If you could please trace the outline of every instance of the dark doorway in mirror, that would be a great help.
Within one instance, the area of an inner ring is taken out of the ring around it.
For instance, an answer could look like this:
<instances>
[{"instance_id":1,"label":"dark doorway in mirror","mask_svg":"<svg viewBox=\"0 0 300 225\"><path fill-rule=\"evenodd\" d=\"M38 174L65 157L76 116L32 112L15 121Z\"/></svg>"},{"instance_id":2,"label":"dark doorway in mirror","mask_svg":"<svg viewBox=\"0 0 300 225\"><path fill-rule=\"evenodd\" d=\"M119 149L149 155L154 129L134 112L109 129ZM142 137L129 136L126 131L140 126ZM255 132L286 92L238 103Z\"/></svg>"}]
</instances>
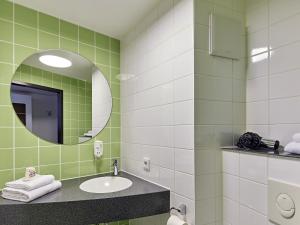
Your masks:
<instances>
[{"instance_id":1,"label":"dark doorway in mirror","mask_svg":"<svg viewBox=\"0 0 300 225\"><path fill-rule=\"evenodd\" d=\"M61 90L34 84L21 82L13 82L11 88L11 97L12 101L16 114L20 120L26 127L27 129L36 134L43 139L47 141L59 144L63 144L63 91Z\"/></svg>"}]
</instances>

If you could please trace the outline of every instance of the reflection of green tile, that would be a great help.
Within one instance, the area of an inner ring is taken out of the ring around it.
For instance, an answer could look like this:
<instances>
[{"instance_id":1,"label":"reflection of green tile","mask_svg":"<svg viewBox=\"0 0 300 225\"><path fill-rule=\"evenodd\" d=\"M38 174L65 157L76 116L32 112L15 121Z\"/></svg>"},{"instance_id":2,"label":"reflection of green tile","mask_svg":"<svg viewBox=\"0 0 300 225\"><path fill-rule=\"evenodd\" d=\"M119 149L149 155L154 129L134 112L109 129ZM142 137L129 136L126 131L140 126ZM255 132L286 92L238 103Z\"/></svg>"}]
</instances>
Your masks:
<instances>
[{"instance_id":1,"label":"reflection of green tile","mask_svg":"<svg viewBox=\"0 0 300 225\"><path fill-rule=\"evenodd\" d=\"M85 176L92 175L96 173L96 163L93 162L95 161L89 161L87 162L80 162L80 176Z\"/></svg>"},{"instance_id":2,"label":"reflection of green tile","mask_svg":"<svg viewBox=\"0 0 300 225\"><path fill-rule=\"evenodd\" d=\"M0 106L0 110L1 114L0 119L0 127L12 127L13 123L13 114L12 107L10 106Z\"/></svg>"},{"instance_id":3,"label":"reflection of green tile","mask_svg":"<svg viewBox=\"0 0 300 225\"><path fill-rule=\"evenodd\" d=\"M15 4L15 22L18 23L29 26L36 28L37 26L37 11L24 7L20 5Z\"/></svg>"},{"instance_id":4,"label":"reflection of green tile","mask_svg":"<svg viewBox=\"0 0 300 225\"><path fill-rule=\"evenodd\" d=\"M94 45L95 41L94 40L94 32L88 29L81 27L79 27L79 41L90 45Z\"/></svg>"},{"instance_id":5,"label":"reflection of green tile","mask_svg":"<svg viewBox=\"0 0 300 225\"><path fill-rule=\"evenodd\" d=\"M62 164L61 167L61 177L62 175L61 179L65 179L78 177L79 175L79 164L78 162L76 163L72 163Z\"/></svg>"},{"instance_id":6,"label":"reflection of green tile","mask_svg":"<svg viewBox=\"0 0 300 225\"><path fill-rule=\"evenodd\" d=\"M59 33L59 20L57 18L41 13L39 13L39 29L51 33L58 35Z\"/></svg>"},{"instance_id":7,"label":"reflection of green tile","mask_svg":"<svg viewBox=\"0 0 300 225\"><path fill-rule=\"evenodd\" d=\"M44 32L40 32L39 35L39 45L40 49L57 49L59 46L59 40L58 36L49 34Z\"/></svg>"},{"instance_id":8,"label":"reflection of green tile","mask_svg":"<svg viewBox=\"0 0 300 225\"><path fill-rule=\"evenodd\" d=\"M35 29L30 28L19 25L15 25L15 43L18 44L34 48L38 47L37 46L37 30Z\"/></svg>"},{"instance_id":9,"label":"reflection of green tile","mask_svg":"<svg viewBox=\"0 0 300 225\"><path fill-rule=\"evenodd\" d=\"M13 149L0 149L0 170L11 169L13 168Z\"/></svg>"},{"instance_id":10,"label":"reflection of green tile","mask_svg":"<svg viewBox=\"0 0 300 225\"><path fill-rule=\"evenodd\" d=\"M96 52L96 62L100 64L108 65L109 63L109 55L108 51L103 50L99 49L97 49Z\"/></svg>"},{"instance_id":11,"label":"reflection of green tile","mask_svg":"<svg viewBox=\"0 0 300 225\"><path fill-rule=\"evenodd\" d=\"M36 166L38 165L38 148L36 147L34 148L16 148L15 153L15 164L16 168Z\"/></svg>"},{"instance_id":12,"label":"reflection of green tile","mask_svg":"<svg viewBox=\"0 0 300 225\"><path fill-rule=\"evenodd\" d=\"M1 48L0 55L0 61L3 62L12 63L13 57L12 59L13 55L12 53L13 49L13 48L12 44L1 42L0 43L0 50Z\"/></svg>"},{"instance_id":13,"label":"reflection of green tile","mask_svg":"<svg viewBox=\"0 0 300 225\"><path fill-rule=\"evenodd\" d=\"M110 41L110 50L117 53L120 53L120 41L116 39L111 38Z\"/></svg>"},{"instance_id":14,"label":"reflection of green tile","mask_svg":"<svg viewBox=\"0 0 300 225\"><path fill-rule=\"evenodd\" d=\"M0 171L0 189L4 188L5 183L13 180L13 170L6 170L4 171Z\"/></svg>"},{"instance_id":15,"label":"reflection of green tile","mask_svg":"<svg viewBox=\"0 0 300 225\"><path fill-rule=\"evenodd\" d=\"M15 131L15 143L16 147L34 147L38 145L37 140L38 140L35 135L30 132L30 131L25 128L16 128Z\"/></svg>"},{"instance_id":16,"label":"reflection of green tile","mask_svg":"<svg viewBox=\"0 0 300 225\"><path fill-rule=\"evenodd\" d=\"M10 86L8 85L4 85L0 84L0 105L11 105L10 90Z\"/></svg>"},{"instance_id":17,"label":"reflection of green tile","mask_svg":"<svg viewBox=\"0 0 300 225\"><path fill-rule=\"evenodd\" d=\"M80 43L79 47L79 51L80 55L86 58L92 62L96 61L95 60L94 52L94 48L88 45L82 44Z\"/></svg>"},{"instance_id":18,"label":"reflection of green tile","mask_svg":"<svg viewBox=\"0 0 300 225\"><path fill-rule=\"evenodd\" d=\"M112 143L111 146L111 156L112 158L116 158L120 157L120 150L121 146L120 148L120 143Z\"/></svg>"},{"instance_id":19,"label":"reflection of green tile","mask_svg":"<svg viewBox=\"0 0 300 225\"><path fill-rule=\"evenodd\" d=\"M8 64L0 63L0 83L9 84L11 83L11 77L13 69L13 66Z\"/></svg>"},{"instance_id":20,"label":"reflection of green tile","mask_svg":"<svg viewBox=\"0 0 300 225\"><path fill-rule=\"evenodd\" d=\"M111 141L114 142L120 142L120 128L111 128Z\"/></svg>"},{"instance_id":21,"label":"reflection of green tile","mask_svg":"<svg viewBox=\"0 0 300 225\"><path fill-rule=\"evenodd\" d=\"M109 143L110 141L110 128L106 128L102 130L97 136L97 140L100 140L104 142L105 143Z\"/></svg>"},{"instance_id":22,"label":"reflection of green tile","mask_svg":"<svg viewBox=\"0 0 300 225\"><path fill-rule=\"evenodd\" d=\"M74 40L78 40L78 26L68 22L64 21L61 20L60 23L60 32L62 37L64 37Z\"/></svg>"},{"instance_id":23,"label":"reflection of green tile","mask_svg":"<svg viewBox=\"0 0 300 225\"><path fill-rule=\"evenodd\" d=\"M98 33L96 33L96 46L103 49L107 49L108 51L109 47L109 37Z\"/></svg>"},{"instance_id":24,"label":"reflection of green tile","mask_svg":"<svg viewBox=\"0 0 300 225\"><path fill-rule=\"evenodd\" d=\"M15 46L15 63L17 64L21 64L26 58L30 56L34 53L37 52L33 49L21 46ZM0 47L1 49L1 45L0 43ZM0 52L0 56L1 58L1 54Z\"/></svg>"},{"instance_id":25,"label":"reflection of green tile","mask_svg":"<svg viewBox=\"0 0 300 225\"><path fill-rule=\"evenodd\" d=\"M61 157L62 163L73 162L79 161L79 157L77 156L79 156L78 151L79 153L78 146L62 146L61 153Z\"/></svg>"},{"instance_id":26,"label":"reflection of green tile","mask_svg":"<svg viewBox=\"0 0 300 225\"><path fill-rule=\"evenodd\" d=\"M49 165L45 166L40 166L40 174L43 175L54 175L55 179L59 180L61 179L60 176L60 165Z\"/></svg>"},{"instance_id":27,"label":"reflection of green tile","mask_svg":"<svg viewBox=\"0 0 300 225\"><path fill-rule=\"evenodd\" d=\"M0 29L1 31L0 36L0 40L7 41L11 42L13 37L13 24L11 22L5 21L0 20Z\"/></svg>"},{"instance_id":28,"label":"reflection of green tile","mask_svg":"<svg viewBox=\"0 0 300 225\"><path fill-rule=\"evenodd\" d=\"M58 146L54 146L50 147L40 147L40 163L41 165L58 164L60 163L60 150Z\"/></svg>"},{"instance_id":29,"label":"reflection of green tile","mask_svg":"<svg viewBox=\"0 0 300 225\"><path fill-rule=\"evenodd\" d=\"M78 43L76 41L70 40L63 38L61 38L61 49L67 50L77 53L78 51Z\"/></svg>"},{"instance_id":30,"label":"reflection of green tile","mask_svg":"<svg viewBox=\"0 0 300 225\"><path fill-rule=\"evenodd\" d=\"M13 4L11 2L3 0L1 0L0 3L0 18L6 19L8 20L12 20L13 18Z\"/></svg>"},{"instance_id":31,"label":"reflection of green tile","mask_svg":"<svg viewBox=\"0 0 300 225\"><path fill-rule=\"evenodd\" d=\"M120 55L118 54L112 53L110 54L111 62L111 66L113 67L120 68Z\"/></svg>"}]
</instances>

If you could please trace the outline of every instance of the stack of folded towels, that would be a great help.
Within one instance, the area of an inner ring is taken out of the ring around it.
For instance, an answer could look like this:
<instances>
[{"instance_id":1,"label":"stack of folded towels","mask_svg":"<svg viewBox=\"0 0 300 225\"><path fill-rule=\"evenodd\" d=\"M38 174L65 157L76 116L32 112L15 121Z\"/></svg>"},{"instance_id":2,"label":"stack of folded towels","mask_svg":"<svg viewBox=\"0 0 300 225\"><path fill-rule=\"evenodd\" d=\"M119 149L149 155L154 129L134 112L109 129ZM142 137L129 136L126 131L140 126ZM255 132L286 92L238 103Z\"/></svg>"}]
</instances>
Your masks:
<instances>
[{"instance_id":1,"label":"stack of folded towels","mask_svg":"<svg viewBox=\"0 0 300 225\"><path fill-rule=\"evenodd\" d=\"M18 180L6 183L6 187L2 190L2 197L6 199L24 202L29 202L34 200L49 193L61 188L62 185L60 181L56 181L53 175L39 175L37 174L32 177L28 178L22 178Z\"/></svg>"},{"instance_id":2,"label":"stack of folded towels","mask_svg":"<svg viewBox=\"0 0 300 225\"><path fill-rule=\"evenodd\" d=\"M297 133L293 135L293 141L287 144L284 149L286 152L294 154L300 154L300 133Z\"/></svg>"}]
</instances>

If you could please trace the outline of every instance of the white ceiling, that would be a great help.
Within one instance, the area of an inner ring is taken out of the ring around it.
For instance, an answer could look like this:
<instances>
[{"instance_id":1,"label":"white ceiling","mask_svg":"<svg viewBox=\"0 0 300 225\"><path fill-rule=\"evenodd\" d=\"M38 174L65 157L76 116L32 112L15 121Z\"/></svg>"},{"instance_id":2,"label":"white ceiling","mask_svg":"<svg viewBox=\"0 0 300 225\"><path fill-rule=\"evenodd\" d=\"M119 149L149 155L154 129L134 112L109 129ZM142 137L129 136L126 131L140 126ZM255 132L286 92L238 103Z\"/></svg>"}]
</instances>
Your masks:
<instances>
[{"instance_id":1,"label":"white ceiling","mask_svg":"<svg viewBox=\"0 0 300 225\"><path fill-rule=\"evenodd\" d=\"M14 2L47 14L51 15L96 31L119 39L124 35L148 13L160 0L51 0L47 1L41 0L14 0Z\"/></svg>"}]
</instances>

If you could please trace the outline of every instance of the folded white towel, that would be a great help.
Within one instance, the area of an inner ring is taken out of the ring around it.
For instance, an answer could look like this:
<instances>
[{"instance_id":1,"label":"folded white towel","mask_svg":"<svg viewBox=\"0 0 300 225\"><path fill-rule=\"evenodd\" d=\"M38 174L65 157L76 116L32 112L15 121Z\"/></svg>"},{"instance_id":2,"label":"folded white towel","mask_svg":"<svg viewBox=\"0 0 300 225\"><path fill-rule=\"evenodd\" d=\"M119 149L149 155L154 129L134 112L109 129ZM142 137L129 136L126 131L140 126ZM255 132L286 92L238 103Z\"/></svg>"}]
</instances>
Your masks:
<instances>
[{"instance_id":1,"label":"folded white towel","mask_svg":"<svg viewBox=\"0 0 300 225\"><path fill-rule=\"evenodd\" d=\"M299 143L300 141L300 133L295 133L293 136L293 141Z\"/></svg>"},{"instance_id":2,"label":"folded white towel","mask_svg":"<svg viewBox=\"0 0 300 225\"><path fill-rule=\"evenodd\" d=\"M296 142L291 142L289 143L285 146L284 151L295 154L300 154L300 143Z\"/></svg>"},{"instance_id":3,"label":"folded white towel","mask_svg":"<svg viewBox=\"0 0 300 225\"><path fill-rule=\"evenodd\" d=\"M28 191L17 189L7 187L2 190L2 197L6 199L17 201L25 202L29 202L34 200L45 195L58 189L61 188L62 185L60 181L53 181L53 182L49 184L39 188L29 191Z\"/></svg>"},{"instance_id":4,"label":"folded white towel","mask_svg":"<svg viewBox=\"0 0 300 225\"><path fill-rule=\"evenodd\" d=\"M55 178L54 177L53 175L36 175L36 176L29 180L25 180L22 178L15 181L9 182L6 183L6 187L28 191L36 189L44 186L49 184L53 182Z\"/></svg>"}]
</instances>

